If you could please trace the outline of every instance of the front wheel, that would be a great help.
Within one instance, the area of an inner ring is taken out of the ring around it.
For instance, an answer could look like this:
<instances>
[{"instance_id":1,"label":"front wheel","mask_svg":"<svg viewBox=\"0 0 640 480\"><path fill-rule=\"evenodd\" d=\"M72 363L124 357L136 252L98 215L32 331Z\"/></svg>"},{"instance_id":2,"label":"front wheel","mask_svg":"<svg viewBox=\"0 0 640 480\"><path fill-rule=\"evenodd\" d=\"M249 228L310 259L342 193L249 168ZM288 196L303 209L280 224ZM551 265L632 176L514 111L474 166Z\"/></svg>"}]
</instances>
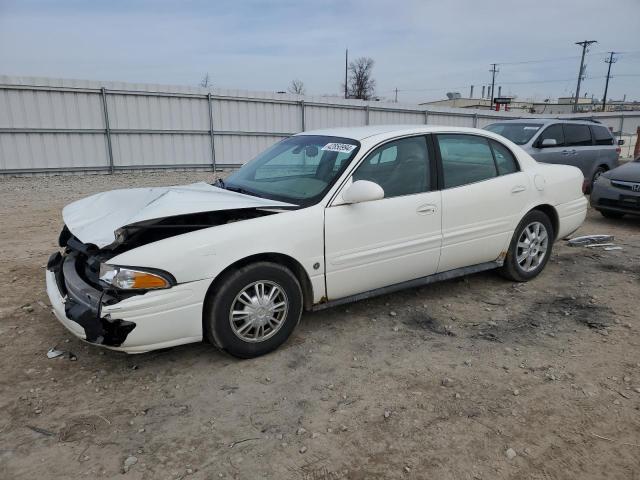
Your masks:
<instances>
[{"instance_id":1,"label":"front wheel","mask_svg":"<svg viewBox=\"0 0 640 480\"><path fill-rule=\"evenodd\" d=\"M286 267L270 262L257 262L228 273L224 276L212 287L211 296L205 303L203 325L205 333L210 342L234 356L242 358L253 358L270 352L286 341L301 318L303 303L302 289L297 279Z\"/></svg>"},{"instance_id":2,"label":"front wheel","mask_svg":"<svg viewBox=\"0 0 640 480\"><path fill-rule=\"evenodd\" d=\"M519 224L510 243L505 262L500 273L507 278L514 281L523 282L533 279L543 270L551 254L554 237L553 227L547 215L541 211L533 210L526 215Z\"/></svg>"}]
</instances>

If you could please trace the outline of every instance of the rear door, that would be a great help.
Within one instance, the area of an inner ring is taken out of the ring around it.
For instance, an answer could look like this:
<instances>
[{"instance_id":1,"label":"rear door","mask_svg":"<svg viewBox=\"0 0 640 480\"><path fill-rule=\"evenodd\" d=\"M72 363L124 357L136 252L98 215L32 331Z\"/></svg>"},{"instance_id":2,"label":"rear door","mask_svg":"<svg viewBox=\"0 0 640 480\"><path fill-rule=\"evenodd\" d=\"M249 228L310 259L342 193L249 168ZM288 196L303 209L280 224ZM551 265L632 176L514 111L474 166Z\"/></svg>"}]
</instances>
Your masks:
<instances>
[{"instance_id":1,"label":"rear door","mask_svg":"<svg viewBox=\"0 0 640 480\"><path fill-rule=\"evenodd\" d=\"M566 149L562 150L567 152L565 155L566 160L565 164L576 166L582 170L585 179L590 180L597 166L598 154L598 147L593 144L589 125L583 124L566 122L563 125Z\"/></svg>"},{"instance_id":2,"label":"rear door","mask_svg":"<svg viewBox=\"0 0 640 480\"><path fill-rule=\"evenodd\" d=\"M499 142L482 136L463 134L436 134L441 169L442 199L442 249L438 271L440 272L496 260L507 249L511 233L520 219L520 215L527 203L531 190L528 176L520 170L514 155L508 148Z\"/></svg>"},{"instance_id":3,"label":"rear door","mask_svg":"<svg viewBox=\"0 0 640 480\"><path fill-rule=\"evenodd\" d=\"M607 126L601 125L592 125L591 127L592 133L597 150L598 165L606 165L608 169L612 169L619 165L619 149L614 138Z\"/></svg>"},{"instance_id":4,"label":"rear door","mask_svg":"<svg viewBox=\"0 0 640 480\"><path fill-rule=\"evenodd\" d=\"M333 202L325 211L325 249L327 297L332 300L429 275L436 272L440 255L441 237L441 193L437 189L435 162L432 146L428 146L426 136L417 136L390 141L373 150L361 163ZM386 193L383 199L353 204L343 204L341 194L352 181L365 180L374 182L381 186Z\"/></svg>"}]
</instances>

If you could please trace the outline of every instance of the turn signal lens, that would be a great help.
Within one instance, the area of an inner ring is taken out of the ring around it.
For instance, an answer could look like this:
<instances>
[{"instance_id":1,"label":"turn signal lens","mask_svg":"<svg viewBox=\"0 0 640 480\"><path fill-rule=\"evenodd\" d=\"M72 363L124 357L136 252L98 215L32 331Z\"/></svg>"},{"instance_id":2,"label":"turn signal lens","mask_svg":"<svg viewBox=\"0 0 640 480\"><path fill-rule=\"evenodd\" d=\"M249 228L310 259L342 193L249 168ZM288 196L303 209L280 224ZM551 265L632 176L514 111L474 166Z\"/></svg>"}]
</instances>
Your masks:
<instances>
[{"instance_id":1,"label":"turn signal lens","mask_svg":"<svg viewBox=\"0 0 640 480\"><path fill-rule=\"evenodd\" d=\"M147 271L105 264L101 264L100 269L100 280L119 289L127 290L138 289L159 289L170 288L173 284L169 274L164 274L160 272L156 272L152 273Z\"/></svg>"}]
</instances>

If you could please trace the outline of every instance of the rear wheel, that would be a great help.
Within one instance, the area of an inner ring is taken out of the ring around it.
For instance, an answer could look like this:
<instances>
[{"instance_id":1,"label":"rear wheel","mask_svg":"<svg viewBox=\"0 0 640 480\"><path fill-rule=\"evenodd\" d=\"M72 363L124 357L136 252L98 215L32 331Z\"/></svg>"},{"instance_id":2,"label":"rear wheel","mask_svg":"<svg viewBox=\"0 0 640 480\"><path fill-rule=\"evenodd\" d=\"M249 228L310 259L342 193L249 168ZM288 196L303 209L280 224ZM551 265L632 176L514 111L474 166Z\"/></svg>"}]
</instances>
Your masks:
<instances>
[{"instance_id":1,"label":"rear wheel","mask_svg":"<svg viewBox=\"0 0 640 480\"><path fill-rule=\"evenodd\" d=\"M605 218L614 219L619 219L623 217L624 213L619 212L615 211L605 210L600 210L600 212Z\"/></svg>"},{"instance_id":2,"label":"rear wheel","mask_svg":"<svg viewBox=\"0 0 640 480\"><path fill-rule=\"evenodd\" d=\"M501 270L501 274L510 280L522 282L535 278L544 268L551 254L555 234L550 220L546 214L537 210L533 210L526 215L519 224L515 231L508 250L504 265Z\"/></svg>"},{"instance_id":3,"label":"rear wheel","mask_svg":"<svg viewBox=\"0 0 640 480\"><path fill-rule=\"evenodd\" d=\"M228 273L216 283L209 299L206 303L204 315L204 330L209 341L233 355L242 358L252 358L268 353L284 343L300 320L303 306L302 290L297 279L286 267L270 262L258 262Z\"/></svg>"}]
</instances>

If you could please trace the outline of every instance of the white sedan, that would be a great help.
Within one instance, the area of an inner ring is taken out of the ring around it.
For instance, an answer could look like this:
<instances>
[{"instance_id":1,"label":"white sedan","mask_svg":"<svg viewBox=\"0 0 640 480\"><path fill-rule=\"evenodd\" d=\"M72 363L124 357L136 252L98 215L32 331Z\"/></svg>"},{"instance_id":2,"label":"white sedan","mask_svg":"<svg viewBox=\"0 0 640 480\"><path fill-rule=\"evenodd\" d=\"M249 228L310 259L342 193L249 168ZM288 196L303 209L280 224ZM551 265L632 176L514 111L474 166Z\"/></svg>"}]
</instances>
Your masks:
<instances>
[{"instance_id":1,"label":"white sedan","mask_svg":"<svg viewBox=\"0 0 640 480\"><path fill-rule=\"evenodd\" d=\"M587 202L581 191L584 175L575 167L537 163L519 147L500 136L484 130L450 127L375 126L302 132L276 144L221 182L162 188L139 188L104 192L70 204L62 210L65 225L59 240L61 250L50 256L46 276L48 293L56 317L74 334L86 341L131 354L205 340L233 355L246 358L265 354L285 342L299 321L303 310L320 309L388 292L494 268L513 281L528 281L540 273L549 259L554 241L575 232L586 218Z\"/></svg>"}]
</instances>

